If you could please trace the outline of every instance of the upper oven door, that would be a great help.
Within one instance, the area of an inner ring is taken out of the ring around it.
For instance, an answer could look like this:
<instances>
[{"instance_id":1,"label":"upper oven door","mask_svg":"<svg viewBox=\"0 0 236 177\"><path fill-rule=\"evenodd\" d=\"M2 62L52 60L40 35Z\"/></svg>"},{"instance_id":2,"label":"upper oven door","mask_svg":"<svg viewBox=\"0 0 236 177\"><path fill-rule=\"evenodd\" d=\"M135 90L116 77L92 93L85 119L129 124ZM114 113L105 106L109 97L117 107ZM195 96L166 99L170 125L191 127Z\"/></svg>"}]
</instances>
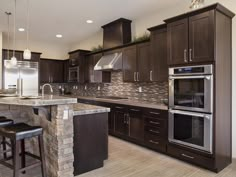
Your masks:
<instances>
[{"instance_id":1,"label":"upper oven door","mask_svg":"<svg viewBox=\"0 0 236 177\"><path fill-rule=\"evenodd\" d=\"M212 114L198 113L185 111L173 110L169 109L169 124L168 133L169 141L174 143L191 147L197 149L205 151L209 153L212 153L212 144L213 138L212 140L213 125Z\"/></svg>"},{"instance_id":2,"label":"upper oven door","mask_svg":"<svg viewBox=\"0 0 236 177\"><path fill-rule=\"evenodd\" d=\"M187 110L192 111L210 113L212 113L213 109L213 76L211 75L203 75L201 76L169 76L169 107L173 109Z\"/></svg>"}]
</instances>

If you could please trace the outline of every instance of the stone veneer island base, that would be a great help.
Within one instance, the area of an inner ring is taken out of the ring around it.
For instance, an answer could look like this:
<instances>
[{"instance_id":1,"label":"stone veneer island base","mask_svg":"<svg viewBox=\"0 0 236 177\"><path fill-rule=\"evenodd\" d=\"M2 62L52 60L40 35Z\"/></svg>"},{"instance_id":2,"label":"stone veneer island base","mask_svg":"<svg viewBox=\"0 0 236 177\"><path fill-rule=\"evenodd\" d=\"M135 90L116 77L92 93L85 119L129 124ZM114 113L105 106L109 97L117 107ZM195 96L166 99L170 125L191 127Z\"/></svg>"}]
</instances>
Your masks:
<instances>
[{"instance_id":1,"label":"stone veneer island base","mask_svg":"<svg viewBox=\"0 0 236 177\"><path fill-rule=\"evenodd\" d=\"M77 112L75 112L77 115L82 114L95 113L96 109L94 110L88 109L88 112L86 112L86 106L80 104L81 108L79 110L79 103L77 106L77 98L70 98L55 96L46 96L40 99L32 99L8 98L0 98L0 116L5 116L14 120L15 123L20 122L24 122L31 125L38 125L44 128L44 138L46 166L47 172L48 177L74 177L74 134L73 120L74 114L74 108L77 108ZM37 141L33 139L27 143L26 149L34 153L38 154L38 150ZM109 110L100 108L97 111L109 112Z\"/></svg>"}]
</instances>

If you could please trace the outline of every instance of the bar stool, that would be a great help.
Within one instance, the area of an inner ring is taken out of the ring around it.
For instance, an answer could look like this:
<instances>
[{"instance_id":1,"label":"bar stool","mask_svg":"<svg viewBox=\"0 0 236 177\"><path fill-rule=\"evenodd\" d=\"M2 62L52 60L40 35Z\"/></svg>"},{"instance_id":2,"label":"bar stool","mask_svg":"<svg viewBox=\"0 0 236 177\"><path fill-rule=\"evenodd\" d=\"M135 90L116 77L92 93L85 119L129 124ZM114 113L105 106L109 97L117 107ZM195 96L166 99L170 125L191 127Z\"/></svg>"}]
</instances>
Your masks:
<instances>
[{"instance_id":1,"label":"bar stool","mask_svg":"<svg viewBox=\"0 0 236 177\"><path fill-rule=\"evenodd\" d=\"M41 167L42 173L42 177L46 177L46 170L44 153L43 136L43 130L41 127L37 126L31 126L24 123L19 123L12 125L8 125L4 127L0 127L0 136L2 136L10 139L11 140L13 156L13 165L11 165L5 162L4 163L0 163L14 170L14 177L19 177L20 173L24 173L25 171L40 165ZM34 137L38 137L39 149L40 156L37 156L28 152L25 152L25 139L29 139ZM25 164L25 155L28 155L38 160L40 161L31 165L26 167ZM20 145L21 147L21 169L20 166Z\"/></svg>"},{"instance_id":2,"label":"bar stool","mask_svg":"<svg viewBox=\"0 0 236 177\"><path fill-rule=\"evenodd\" d=\"M7 150L7 145L9 146L11 145L6 142L6 138L4 137L2 137L2 142L0 144L1 145L3 146L3 151L0 151L2 154L3 152L4 158L5 159L7 159L7 152L10 152L10 150ZM6 117L0 116L0 127L3 127L8 125L12 125L14 123L13 120L7 119Z\"/></svg>"}]
</instances>

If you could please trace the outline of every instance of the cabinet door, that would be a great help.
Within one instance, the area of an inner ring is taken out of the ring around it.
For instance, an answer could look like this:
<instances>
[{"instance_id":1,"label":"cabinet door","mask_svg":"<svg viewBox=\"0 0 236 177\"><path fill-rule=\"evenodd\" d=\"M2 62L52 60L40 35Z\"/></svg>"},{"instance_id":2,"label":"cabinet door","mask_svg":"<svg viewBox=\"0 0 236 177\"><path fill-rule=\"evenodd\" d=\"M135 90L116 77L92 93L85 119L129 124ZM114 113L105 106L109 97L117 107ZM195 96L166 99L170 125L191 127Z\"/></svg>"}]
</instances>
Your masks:
<instances>
[{"instance_id":1,"label":"cabinet door","mask_svg":"<svg viewBox=\"0 0 236 177\"><path fill-rule=\"evenodd\" d=\"M146 82L150 81L150 61L151 57L150 52L150 43L148 42L149 43L138 44L137 47L137 63L138 67L137 72L137 81L142 82Z\"/></svg>"},{"instance_id":2,"label":"cabinet door","mask_svg":"<svg viewBox=\"0 0 236 177\"><path fill-rule=\"evenodd\" d=\"M151 36L151 50L150 71L150 81L167 81L168 79L168 73L167 54L167 31L166 26L165 28L154 31L152 31Z\"/></svg>"},{"instance_id":3,"label":"cabinet door","mask_svg":"<svg viewBox=\"0 0 236 177\"><path fill-rule=\"evenodd\" d=\"M122 135L127 135L128 131L127 117L127 113L124 109L124 108L116 106L114 109L114 115L113 113L115 123L114 125L114 129L115 133Z\"/></svg>"},{"instance_id":4,"label":"cabinet door","mask_svg":"<svg viewBox=\"0 0 236 177\"><path fill-rule=\"evenodd\" d=\"M137 57L136 50L136 45L134 46L130 46L123 49L123 81L126 82L132 82L136 81L137 62L136 55Z\"/></svg>"},{"instance_id":5,"label":"cabinet door","mask_svg":"<svg viewBox=\"0 0 236 177\"><path fill-rule=\"evenodd\" d=\"M65 60L64 63L64 67L63 65L64 69L64 76L63 80L66 84L67 83L69 78L68 79L69 75L69 60Z\"/></svg>"},{"instance_id":6,"label":"cabinet door","mask_svg":"<svg viewBox=\"0 0 236 177\"><path fill-rule=\"evenodd\" d=\"M78 61L79 55L76 51L75 53L70 53L69 58L69 66L74 67L74 66L78 66Z\"/></svg>"},{"instance_id":7,"label":"cabinet door","mask_svg":"<svg viewBox=\"0 0 236 177\"><path fill-rule=\"evenodd\" d=\"M50 69L49 64L50 61L46 60L40 60L40 72L39 70L40 74L40 83L49 83L50 81L51 73L50 75L50 71L51 67Z\"/></svg>"},{"instance_id":8,"label":"cabinet door","mask_svg":"<svg viewBox=\"0 0 236 177\"><path fill-rule=\"evenodd\" d=\"M170 65L183 64L188 62L188 18L181 20L171 23L170 22L167 26L168 52L168 61Z\"/></svg>"},{"instance_id":9,"label":"cabinet door","mask_svg":"<svg viewBox=\"0 0 236 177\"><path fill-rule=\"evenodd\" d=\"M63 61L55 61L51 60L50 63L50 67L49 65L50 69L51 81L53 83L61 83L65 80L63 80L64 76L64 72L63 72L64 70Z\"/></svg>"},{"instance_id":10,"label":"cabinet door","mask_svg":"<svg viewBox=\"0 0 236 177\"><path fill-rule=\"evenodd\" d=\"M143 141L144 139L144 124L143 117L141 111L142 110L136 109L131 109L130 108L128 117L129 131L129 137L130 137L137 140Z\"/></svg>"},{"instance_id":11,"label":"cabinet door","mask_svg":"<svg viewBox=\"0 0 236 177\"><path fill-rule=\"evenodd\" d=\"M189 18L189 62L194 62L192 63L201 62L213 61L214 59L214 10L196 15Z\"/></svg>"}]
</instances>

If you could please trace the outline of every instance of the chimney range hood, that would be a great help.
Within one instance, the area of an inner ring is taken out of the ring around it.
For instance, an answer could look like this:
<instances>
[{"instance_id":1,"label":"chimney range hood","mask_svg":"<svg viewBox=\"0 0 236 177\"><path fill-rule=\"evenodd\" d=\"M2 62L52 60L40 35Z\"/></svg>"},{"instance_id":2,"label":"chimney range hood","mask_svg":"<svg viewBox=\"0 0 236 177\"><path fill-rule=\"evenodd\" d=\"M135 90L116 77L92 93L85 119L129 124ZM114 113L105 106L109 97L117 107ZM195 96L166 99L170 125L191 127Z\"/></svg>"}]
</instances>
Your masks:
<instances>
[{"instance_id":1,"label":"chimney range hood","mask_svg":"<svg viewBox=\"0 0 236 177\"><path fill-rule=\"evenodd\" d=\"M95 66L94 69L94 70L101 71L121 70L122 68L122 54L121 52L119 53L115 53L103 56L102 57Z\"/></svg>"}]
</instances>

